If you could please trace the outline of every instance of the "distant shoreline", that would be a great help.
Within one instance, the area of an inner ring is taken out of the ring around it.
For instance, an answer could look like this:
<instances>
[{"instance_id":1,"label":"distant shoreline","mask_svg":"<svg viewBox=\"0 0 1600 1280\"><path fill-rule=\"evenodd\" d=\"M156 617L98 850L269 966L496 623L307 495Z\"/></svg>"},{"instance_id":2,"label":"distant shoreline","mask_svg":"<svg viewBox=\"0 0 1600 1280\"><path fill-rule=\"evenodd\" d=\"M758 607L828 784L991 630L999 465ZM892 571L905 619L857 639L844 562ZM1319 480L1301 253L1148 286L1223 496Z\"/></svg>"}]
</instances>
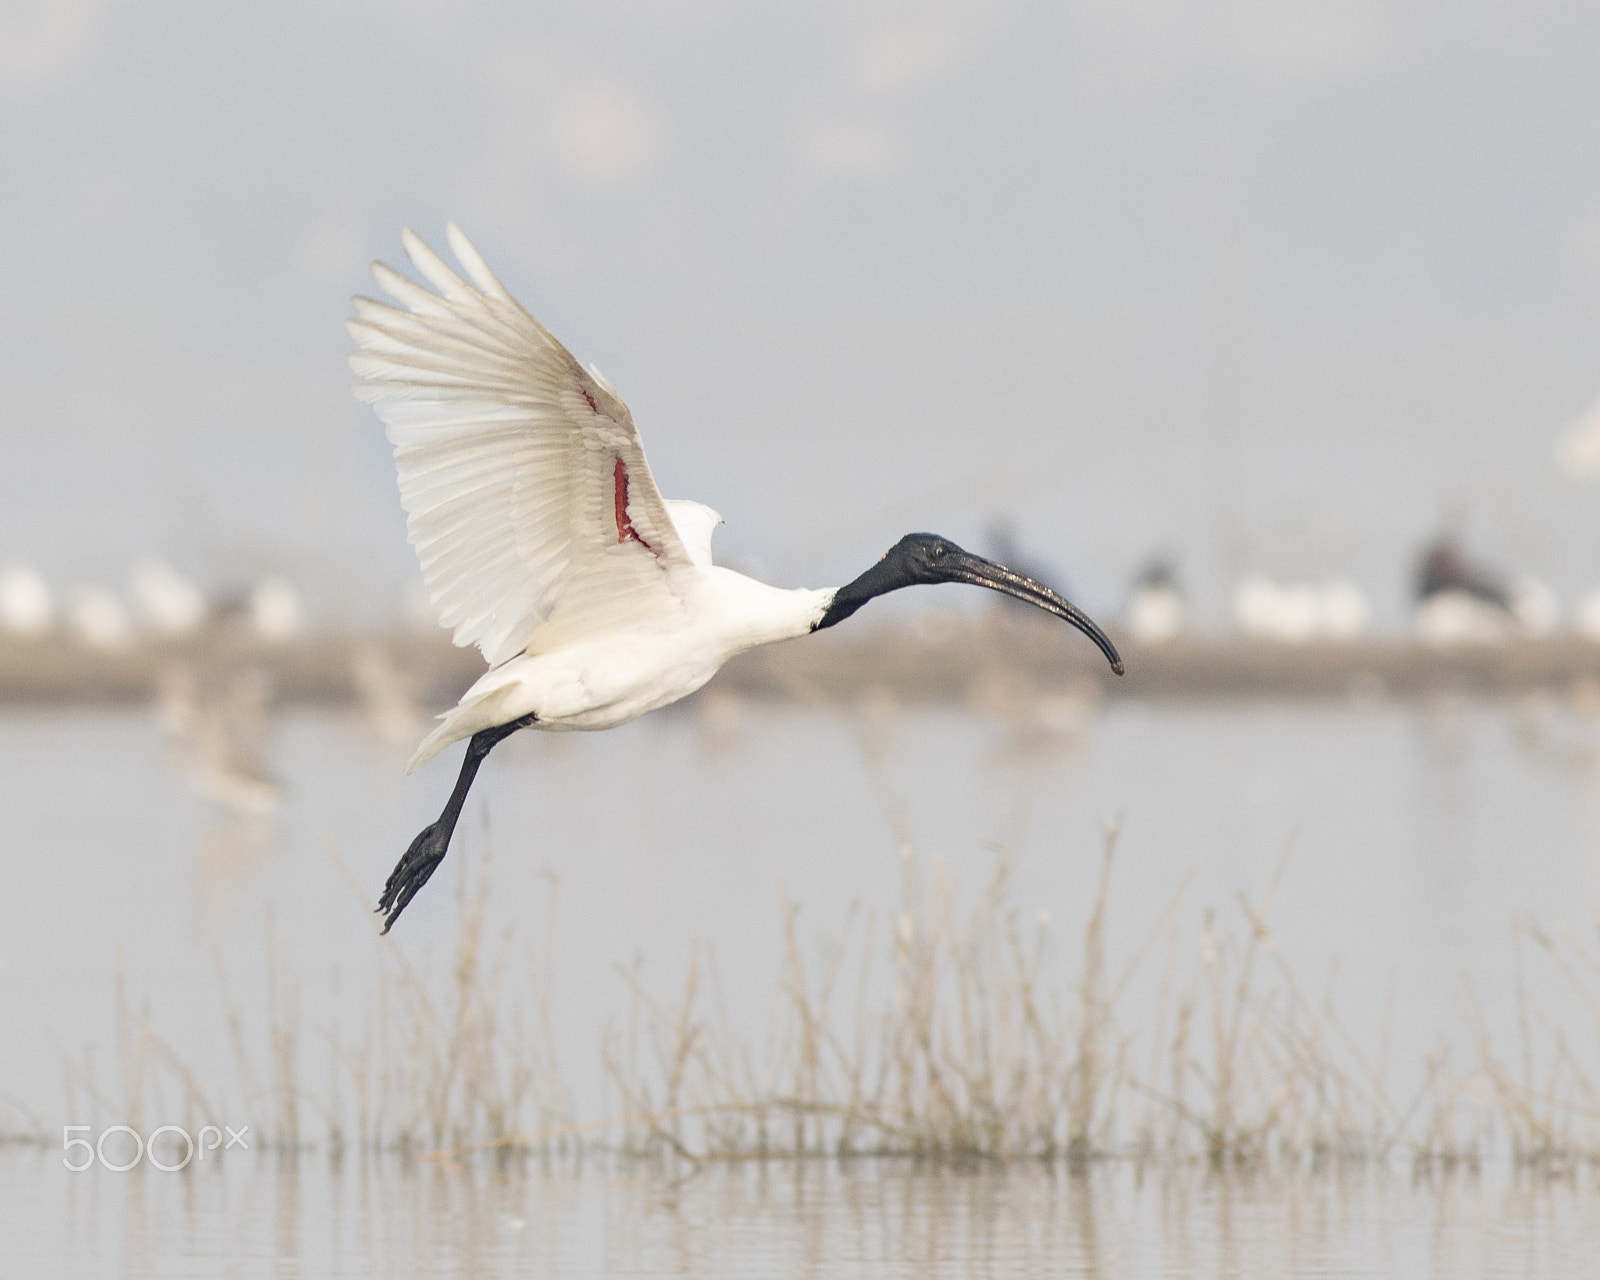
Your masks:
<instances>
[{"instance_id":1,"label":"distant shoreline","mask_svg":"<svg viewBox=\"0 0 1600 1280\"><path fill-rule=\"evenodd\" d=\"M1433 647L1408 638L1372 638L1342 643L1289 644L1214 635L1145 646L1113 632L1129 671L1119 680L1077 633L1045 622L990 614L976 618L929 617L912 623L863 629L850 636L811 637L743 655L729 664L705 692L768 701L831 702L887 697L898 703L930 703L1000 710L1055 697L1075 700L1371 702L1449 696L1495 699L1538 693L1569 697L1600 715L1600 643L1572 637ZM216 627L180 641L148 642L108 653L65 641L0 638L0 706L123 705L152 702L163 680L176 670L206 680L250 670L266 676L273 704L358 705L371 698L374 678L424 709L451 705L484 668L476 649L457 649L441 634L316 634L288 644L266 645L231 627Z\"/></svg>"}]
</instances>

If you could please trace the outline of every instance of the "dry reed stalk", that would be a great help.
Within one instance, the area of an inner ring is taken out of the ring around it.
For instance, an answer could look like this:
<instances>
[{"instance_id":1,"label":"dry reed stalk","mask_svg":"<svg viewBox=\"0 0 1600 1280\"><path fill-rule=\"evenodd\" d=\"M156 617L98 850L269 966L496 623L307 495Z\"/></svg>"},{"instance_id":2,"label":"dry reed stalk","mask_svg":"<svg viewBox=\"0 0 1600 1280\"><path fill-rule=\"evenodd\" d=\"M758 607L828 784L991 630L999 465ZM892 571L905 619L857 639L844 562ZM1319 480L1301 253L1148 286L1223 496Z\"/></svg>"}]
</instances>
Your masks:
<instances>
[{"instance_id":1,"label":"dry reed stalk","mask_svg":"<svg viewBox=\"0 0 1600 1280\"><path fill-rule=\"evenodd\" d=\"M46 1146L49 1142L48 1128L42 1118L26 1103L9 1092L0 1091L0 1108L8 1110L20 1119L20 1126L14 1127L15 1121L8 1125L0 1120L0 1146L12 1145L25 1146Z\"/></svg>"},{"instance_id":2,"label":"dry reed stalk","mask_svg":"<svg viewBox=\"0 0 1600 1280\"><path fill-rule=\"evenodd\" d=\"M1487 1095L1507 1136L1512 1157L1518 1164L1550 1170L1600 1158L1600 1101L1593 1078L1593 1067L1585 1069L1562 1028L1551 1023L1532 997L1526 979L1520 942L1523 933L1534 940L1572 985L1594 1016L1595 995L1586 984L1580 944L1565 946L1525 920L1514 921L1513 950L1516 984L1518 1071L1514 1072L1495 1051L1493 1038L1471 985L1463 992L1467 1018L1477 1053L1481 1092ZM1543 1032L1543 1059L1536 1062L1535 1027Z\"/></svg>"},{"instance_id":3,"label":"dry reed stalk","mask_svg":"<svg viewBox=\"0 0 1600 1280\"><path fill-rule=\"evenodd\" d=\"M267 913L266 929L270 1091L273 1107L272 1142L280 1150L296 1150L301 1145L299 1112L300 1094L297 1078L299 1031L298 1016L298 986L294 976L286 971L283 955L276 945L270 906Z\"/></svg>"},{"instance_id":4,"label":"dry reed stalk","mask_svg":"<svg viewBox=\"0 0 1600 1280\"><path fill-rule=\"evenodd\" d=\"M123 1122L140 1132L144 1131L144 1106L146 1098L148 1055L148 1019L134 1017L127 996L125 972L119 947L114 979L116 1006L116 1036L123 1102L122 1114L128 1118Z\"/></svg>"},{"instance_id":5,"label":"dry reed stalk","mask_svg":"<svg viewBox=\"0 0 1600 1280\"><path fill-rule=\"evenodd\" d=\"M1101 1081L1103 1045L1110 1013L1104 985L1104 929L1113 856L1121 823L1113 823L1107 830L1099 878L1092 909L1084 930L1083 971L1078 985L1080 1005L1077 1058L1072 1067L1067 1122L1068 1127L1067 1152L1069 1160L1081 1163L1093 1154L1090 1131Z\"/></svg>"}]
</instances>

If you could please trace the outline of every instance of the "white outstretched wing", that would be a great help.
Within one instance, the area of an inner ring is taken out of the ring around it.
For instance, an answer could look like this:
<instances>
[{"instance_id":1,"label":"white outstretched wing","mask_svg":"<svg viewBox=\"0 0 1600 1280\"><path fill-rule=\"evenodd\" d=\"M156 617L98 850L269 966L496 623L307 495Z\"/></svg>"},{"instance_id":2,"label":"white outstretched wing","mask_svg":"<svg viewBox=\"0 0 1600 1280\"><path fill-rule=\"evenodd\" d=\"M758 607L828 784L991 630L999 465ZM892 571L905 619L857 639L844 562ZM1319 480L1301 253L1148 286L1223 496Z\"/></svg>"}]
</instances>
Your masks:
<instances>
[{"instance_id":1,"label":"white outstretched wing","mask_svg":"<svg viewBox=\"0 0 1600 1280\"><path fill-rule=\"evenodd\" d=\"M472 283L462 279L408 229L402 237L405 250L434 293L378 262L372 267L378 281L404 308L357 297L349 329L360 350L349 360L360 381L356 393L375 406L394 449L408 529L442 625L453 628L456 645L477 644L492 667L526 649L550 650L575 637L626 626L680 609L684 573L695 571L648 468L638 432L626 406L597 370L587 370L511 297L452 223L448 243Z\"/></svg>"}]
</instances>

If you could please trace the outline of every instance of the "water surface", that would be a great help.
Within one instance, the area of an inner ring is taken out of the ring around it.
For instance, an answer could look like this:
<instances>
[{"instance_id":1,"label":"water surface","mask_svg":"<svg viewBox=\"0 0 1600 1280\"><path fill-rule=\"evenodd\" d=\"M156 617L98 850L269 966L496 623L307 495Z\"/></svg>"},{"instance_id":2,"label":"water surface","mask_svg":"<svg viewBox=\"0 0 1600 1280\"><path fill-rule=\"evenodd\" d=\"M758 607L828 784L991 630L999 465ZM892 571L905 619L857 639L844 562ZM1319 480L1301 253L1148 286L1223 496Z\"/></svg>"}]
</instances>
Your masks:
<instances>
[{"instance_id":1,"label":"water surface","mask_svg":"<svg viewBox=\"0 0 1600 1280\"><path fill-rule=\"evenodd\" d=\"M232 816L199 797L152 716L137 712L7 713L0 721L0 763L10 824L0 922L0 1114L9 1129L122 1122L116 981L238 1123L250 1117L224 1021L228 1001L245 1012L259 1043L269 999L296 1003L306 1063L334 1015L358 1021L384 947L426 972L443 963L456 932L458 876L490 864L490 933L511 929L552 966L552 1030L579 1116L607 1114L597 1052L603 1030L627 1018L626 965L661 993L677 990L694 947L714 948L730 1020L758 1044L776 1000L783 900L799 902L803 943L822 955L857 902L887 929L939 868L974 893L1004 860L1017 910L1049 921L1048 967L1069 987L1109 820L1121 820L1108 929L1112 957L1128 956L1187 874L1170 966L1193 966L1204 920L1242 928L1239 897L1259 907L1281 871L1269 917L1275 947L1308 988L1335 997L1352 1035L1377 1056L1382 1041L1400 1090L1443 1043L1469 1048L1460 1002L1469 983L1490 1026L1516 1034L1513 920L1592 938L1600 851L1597 725L1555 702L1510 707L1105 707L1019 725L954 713L827 713L730 704L649 719L607 735L517 735L487 765L449 861L387 940L375 939L369 908L392 863L448 792L452 760L407 779L397 752L356 719L296 711L275 723L263 751L285 800L269 818ZM64 1274L215 1275L206 1258L244 1257L240 1274L413 1274L660 1274L922 1274L1561 1275L1593 1221L1590 1190L1509 1171L1413 1182L1404 1170L1249 1179L1115 1166L1081 1180L1039 1170L926 1172L883 1161L707 1170L682 1183L629 1167L493 1172L256 1156L198 1176L62 1172L56 1152L4 1154L5 1212ZM1593 1061L1586 1014L1551 973L1528 973L1541 1010ZM1117 1015L1137 1038L1159 996L1161 966L1151 963L1126 992ZM183 1122L148 1105L140 1123Z\"/></svg>"},{"instance_id":2,"label":"water surface","mask_svg":"<svg viewBox=\"0 0 1600 1280\"><path fill-rule=\"evenodd\" d=\"M237 1160L198 1176L65 1174L48 1158L13 1152L0 1156L0 1208L9 1272L28 1276L222 1277L461 1276L488 1280L517 1275L757 1277L947 1276L1216 1277L1449 1277L1453 1280L1591 1275L1600 1203L1590 1182L1508 1176L1502 1169L1413 1179L1361 1168L1269 1176L1215 1175L1190 1167L1152 1171L1116 1165L1077 1176L1046 1168L926 1169L892 1161L784 1162L707 1168L688 1178L599 1164L550 1170L518 1163L442 1169L393 1161Z\"/></svg>"}]
</instances>

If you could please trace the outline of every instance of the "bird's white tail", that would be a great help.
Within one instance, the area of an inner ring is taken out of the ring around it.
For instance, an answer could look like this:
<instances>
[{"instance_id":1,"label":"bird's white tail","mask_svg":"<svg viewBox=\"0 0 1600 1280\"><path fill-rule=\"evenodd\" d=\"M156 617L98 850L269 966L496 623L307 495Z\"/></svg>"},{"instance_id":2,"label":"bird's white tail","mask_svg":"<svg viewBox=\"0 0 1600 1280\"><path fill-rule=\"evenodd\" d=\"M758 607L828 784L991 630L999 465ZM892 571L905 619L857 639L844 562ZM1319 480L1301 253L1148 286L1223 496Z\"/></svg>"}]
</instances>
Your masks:
<instances>
[{"instance_id":1,"label":"bird's white tail","mask_svg":"<svg viewBox=\"0 0 1600 1280\"><path fill-rule=\"evenodd\" d=\"M440 724L425 737L408 763L407 772L412 773L453 742L468 738L480 731L510 722L530 713L528 707L513 704L521 689L515 669L526 659L521 655L485 673L464 695L459 705L440 717Z\"/></svg>"}]
</instances>

